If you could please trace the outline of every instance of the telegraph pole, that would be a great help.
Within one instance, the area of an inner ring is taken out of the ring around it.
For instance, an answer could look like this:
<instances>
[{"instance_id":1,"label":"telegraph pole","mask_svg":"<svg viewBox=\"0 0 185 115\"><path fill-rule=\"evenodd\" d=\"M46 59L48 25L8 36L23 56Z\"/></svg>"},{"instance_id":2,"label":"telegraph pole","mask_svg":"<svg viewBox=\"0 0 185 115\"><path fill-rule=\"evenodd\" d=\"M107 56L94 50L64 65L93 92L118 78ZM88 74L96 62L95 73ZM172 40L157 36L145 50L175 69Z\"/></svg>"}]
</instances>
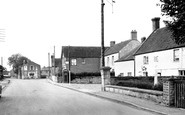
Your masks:
<instances>
[{"instance_id":1,"label":"telegraph pole","mask_svg":"<svg viewBox=\"0 0 185 115\"><path fill-rule=\"evenodd\" d=\"M71 72L70 68L71 64L70 57L70 46L68 46L68 58L69 64L68 62L69 66L68 65L69 73L69 85L71 81Z\"/></svg>"},{"instance_id":2,"label":"telegraph pole","mask_svg":"<svg viewBox=\"0 0 185 115\"><path fill-rule=\"evenodd\" d=\"M50 77L50 71L51 73L50 66L50 53L48 53L48 62L49 74L49 79Z\"/></svg>"},{"instance_id":3,"label":"telegraph pole","mask_svg":"<svg viewBox=\"0 0 185 115\"><path fill-rule=\"evenodd\" d=\"M105 66L104 55L105 48L104 47L104 4L105 6L104 0L101 0L101 67L104 67Z\"/></svg>"},{"instance_id":4,"label":"telegraph pole","mask_svg":"<svg viewBox=\"0 0 185 115\"><path fill-rule=\"evenodd\" d=\"M53 64L54 68L53 71L54 77L55 75L55 47L54 45L54 51L53 60Z\"/></svg>"}]
</instances>

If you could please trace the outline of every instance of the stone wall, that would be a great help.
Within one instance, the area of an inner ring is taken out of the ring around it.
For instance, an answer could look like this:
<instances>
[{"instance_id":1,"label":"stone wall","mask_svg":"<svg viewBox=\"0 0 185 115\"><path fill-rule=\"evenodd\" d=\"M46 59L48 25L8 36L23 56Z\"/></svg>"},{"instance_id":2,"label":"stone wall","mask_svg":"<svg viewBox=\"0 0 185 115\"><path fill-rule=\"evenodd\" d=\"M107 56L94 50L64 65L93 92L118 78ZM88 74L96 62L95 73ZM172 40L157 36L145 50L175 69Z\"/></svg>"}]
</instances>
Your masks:
<instances>
[{"instance_id":1,"label":"stone wall","mask_svg":"<svg viewBox=\"0 0 185 115\"><path fill-rule=\"evenodd\" d=\"M87 77L83 78L77 78L71 81L73 82L70 83L83 84L101 84L101 77Z\"/></svg>"},{"instance_id":2,"label":"stone wall","mask_svg":"<svg viewBox=\"0 0 185 115\"><path fill-rule=\"evenodd\" d=\"M160 103L162 102L163 92L159 91L155 91L142 89L134 88L126 87L114 86L110 85L106 85L105 87L105 91L110 92L122 94L126 95L140 98L150 100L155 102Z\"/></svg>"}]
</instances>

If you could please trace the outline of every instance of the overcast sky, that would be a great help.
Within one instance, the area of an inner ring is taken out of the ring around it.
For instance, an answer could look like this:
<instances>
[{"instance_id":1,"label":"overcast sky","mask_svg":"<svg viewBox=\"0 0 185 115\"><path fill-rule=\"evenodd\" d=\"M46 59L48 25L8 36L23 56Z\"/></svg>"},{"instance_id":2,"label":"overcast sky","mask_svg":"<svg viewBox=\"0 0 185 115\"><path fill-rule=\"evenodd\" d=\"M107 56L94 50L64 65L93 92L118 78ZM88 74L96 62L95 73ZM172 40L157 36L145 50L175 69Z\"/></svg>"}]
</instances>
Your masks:
<instances>
[{"instance_id":1,"label":"overcast sky","mask_svg":"<svg viewBox=\"0 0 185 115\"><path fill-rule=\"evenodd\" d=\"M7 58L11 56L12 54L19 53L27 57L33 61L43 66L48 66L48 52L53 53L53 47L56 46L56 57L59 58L61 54L61 47L70 45L71 46L101 46L101 0L0 0L0 29L0 33L5 35L4 40L0 39L0 56L4 58L3 65L6 66L7 64ZM112 9L111 0L104 0L105 4L105 45L109 46L110 41L115 41L118 43L125 40L130 39L130 32L133 30L137 30L138 34L138 39L140 42L140 38L145 36L148 37L152 31L152 26L151 19L154 17L161 17L161 27L165 27L162 21L165 18L161 16L160 8L155 5L160 1L158 0L116 0Z\"/></svg>"}]
</instances>

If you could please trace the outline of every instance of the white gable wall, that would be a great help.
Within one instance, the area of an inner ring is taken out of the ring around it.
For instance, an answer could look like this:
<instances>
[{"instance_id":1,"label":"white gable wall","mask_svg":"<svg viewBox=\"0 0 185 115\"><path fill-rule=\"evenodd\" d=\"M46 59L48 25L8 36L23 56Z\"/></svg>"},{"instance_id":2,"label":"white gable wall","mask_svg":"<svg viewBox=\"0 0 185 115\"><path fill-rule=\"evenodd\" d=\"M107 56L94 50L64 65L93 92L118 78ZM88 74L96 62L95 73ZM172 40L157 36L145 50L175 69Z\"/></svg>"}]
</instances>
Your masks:
<instances>
[{"instance_id":1,"label":"white gable wall","mask_svg":"<svg viewBox=\"0 0 185 115\"><path fill-rule=\"evenodd\" d=\"M119 53L114 53L116 54L110 54L112 55L105 56L105 66L111 67L111 70L115 70L115 62L113 62L119 59ZM112 57L113 57L113 58L112 59ZM109 60L109 61L108 62L108 60Z\"/></svg>"},{"instance_id":2,"label":"white gable wall","mask_svg":"<svg viewBox=\"0 0 185 115\"><path fill-rule=\"evenodd\" d=\"M162 51L155 52L149 53L138 55L135 56L136 72L136 76L143 76L143 72L148 72L148 76L153 76L157 73L161 73L161 76L169 76L173 75L175 76L179 75L179 70L185 70L185 48L176 48L179 49L179 61L174 61L174 49L173 49ZM144 64L143 62L143 58L144 56L148 56L148 64ZM154 61L156 56L158 57L158 62ZM145 70L141 68L146 68L146 70Z\"/></svg>"},{"instance_id":3,"label":"white gable wall","mask_svg":"<svg viewBox=\"0 0 185 115\"><path fill-rule=\"evenodd\" d=\"M128 76L128 73L131 72L131 76L134 76L134 60L131 60L129 61L116 62L115 65L115 76L121 75L122 74L124 76Z\"/></svg>"}]
</instances>

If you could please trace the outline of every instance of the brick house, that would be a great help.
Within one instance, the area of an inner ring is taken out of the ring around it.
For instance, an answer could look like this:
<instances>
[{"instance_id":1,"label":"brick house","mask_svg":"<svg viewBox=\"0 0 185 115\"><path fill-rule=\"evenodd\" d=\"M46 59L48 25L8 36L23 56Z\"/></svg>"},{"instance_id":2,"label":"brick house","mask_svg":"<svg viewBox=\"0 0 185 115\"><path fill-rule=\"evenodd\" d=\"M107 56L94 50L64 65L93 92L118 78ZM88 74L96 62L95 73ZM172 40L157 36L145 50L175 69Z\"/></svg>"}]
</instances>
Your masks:
<instances>
[{"instance_id":1,"label":"brick house","mask_svg":"<svg viewBox=\"0 0 185 115\"><path fill-rule=\"evenodd\" d=\"M61 57L62 61L62 66L63 70L68 70L69 68L69 59L70 61L70 69L72 73L76 73L91 72L100 72L100 65L101 51L101 47L85 47L69 46L63 46L62 49Z\"/></svg>"},{"instance_id":2,"label":"brick house","mask_svg":"<svg viewBox=\"0 0 185 115\"><path fill-rule=\"evenodd\" d=\"M34 78L35 79L40 78L40 73L41 69L40 65L30 60L29 60L21 67L21 71L19 73L19 78L18 76L19 79Z\"/></svg>"}]
</instances>

